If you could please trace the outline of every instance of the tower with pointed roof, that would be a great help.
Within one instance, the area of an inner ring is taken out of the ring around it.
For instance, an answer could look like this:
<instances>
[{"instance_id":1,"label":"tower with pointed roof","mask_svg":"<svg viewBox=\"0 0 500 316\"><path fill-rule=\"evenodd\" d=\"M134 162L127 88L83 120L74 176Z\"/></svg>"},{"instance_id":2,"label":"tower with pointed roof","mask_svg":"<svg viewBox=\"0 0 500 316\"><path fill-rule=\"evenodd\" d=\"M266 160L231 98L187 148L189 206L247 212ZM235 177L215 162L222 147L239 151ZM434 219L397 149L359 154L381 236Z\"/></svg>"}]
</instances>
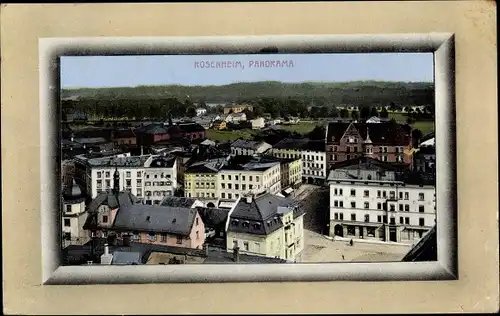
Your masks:
<instances>
[{"instance_id":1,"label":"tower with pointed roof","mask_svg":"<svg viewBox=\"0 0 500 316\"><path fill-rule=\"evenodd\" d=\"M367 126L366 138L364 141L364 156L369 158L373 158L373 143L370 138L369 133L369 129Z\"/></svg>"},{"instance_id":2,"label":"tower with pointed roof","mask_svg":"<svg viewBox=\"0 0 500 316\"><path fill-rule=\"evenodd\" d=\"M115 170L113 178L113 192L114 194L118 194L120 191L120 177L119 172L116 165L115 166Z\"/></svg>"},{"instance_id":3,"label":"tower with pointed roof","mask_svg":"<svg viewBox=\"0 0 500 316\"><path fill-rule=\"evenodd\" d=\"M62 208L61 212L62 218L62 246L65 247L73 244L76 245L80 245L85 243L89 240L88 235L83 229L83 225L87 218L87 212L85 206L86 196L81 188L73 178L71 185L67 186L65 190L62 193Z\"/></svg>"}]
</instances>

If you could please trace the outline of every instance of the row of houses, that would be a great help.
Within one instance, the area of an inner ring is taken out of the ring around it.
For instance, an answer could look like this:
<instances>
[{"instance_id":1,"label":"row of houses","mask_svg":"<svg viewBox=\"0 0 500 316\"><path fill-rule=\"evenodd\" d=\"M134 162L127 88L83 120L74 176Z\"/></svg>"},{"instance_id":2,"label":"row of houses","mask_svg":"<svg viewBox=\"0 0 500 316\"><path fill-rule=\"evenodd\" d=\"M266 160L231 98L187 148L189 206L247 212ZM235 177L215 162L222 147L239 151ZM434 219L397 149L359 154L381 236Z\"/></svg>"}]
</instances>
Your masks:
<instances>
[{"instance_id":1,"label":"row of houses","mask_svg":"<svg viewBox=\"0 0 500 316\"><path fill-rule=\"evenodd\" d=\"M119 190L120 174L116 169L113 175L115 185L111 191L101 192L86 205L84 194L76 182L63 193L62 206L63 232L63 248L72 247L80 250L96 240L105 240L112 245L133 243L145 246L175 248L189 250L200 250L207 249L211 246L225 251L252 257L273 258L279 260L294 261L299 260L304 246L303 235L303 213L291 200L268 193L258 194L249 194L239 198L229 208L220 208L206 207L200 200L175 197L164 197L158 205L149 205L142 203L132 192ZM111 264L113 255L106 249L101 256L101 263Z\"/></svg>"}]
</instances>

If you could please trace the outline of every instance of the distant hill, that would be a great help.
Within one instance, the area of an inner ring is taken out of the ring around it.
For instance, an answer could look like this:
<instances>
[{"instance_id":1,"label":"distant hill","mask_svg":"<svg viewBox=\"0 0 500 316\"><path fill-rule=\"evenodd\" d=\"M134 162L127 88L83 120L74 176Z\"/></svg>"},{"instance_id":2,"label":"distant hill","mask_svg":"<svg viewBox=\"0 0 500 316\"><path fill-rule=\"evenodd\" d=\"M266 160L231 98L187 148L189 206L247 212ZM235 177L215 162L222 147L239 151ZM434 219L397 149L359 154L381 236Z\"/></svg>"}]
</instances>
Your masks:
<instances>
[{"instance_id":1,"label":"distant hill","mask_svg":"<svg viewBox=\"0 0 500 316\"><path fill-rule=\"evenodd\" d=\"M93 88L63 89L60 96L64 99L73 99L77 98L86 99L155 99L176 98L183 101L188 96L192 101L203 100L215 102L255 100L261 98L276 98L280 99L291 98L302 100L313 101L315 105L370 104L388 104L392 102L399 105L426 105L434 103L434 83L422 82L395 82L373 81L335 82L318 82L286 83L274 81L263 81L261 82L245 82L216 86L194 86L172 85L127 87Z\"/></svg>"}]
</instances>

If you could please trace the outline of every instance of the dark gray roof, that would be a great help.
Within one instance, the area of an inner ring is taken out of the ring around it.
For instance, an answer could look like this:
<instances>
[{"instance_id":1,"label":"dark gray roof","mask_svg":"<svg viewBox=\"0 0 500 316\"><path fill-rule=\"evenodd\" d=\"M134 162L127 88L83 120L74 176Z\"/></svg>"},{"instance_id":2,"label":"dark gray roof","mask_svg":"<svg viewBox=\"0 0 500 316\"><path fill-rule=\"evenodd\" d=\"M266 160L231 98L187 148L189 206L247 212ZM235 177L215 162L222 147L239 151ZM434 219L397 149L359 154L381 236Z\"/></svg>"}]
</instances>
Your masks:
<instances>
[{"instance_id":1,"label":"dark gray roof","mask_svg":"<svg viewBox=\"0 0 500 316\"><path fill-rule=\"evenodd\" d=\"M228 209L212 208L201 207L197 207L198 212L206 228L207 227L214 227L222 225L226 226L225 225L230 210Z\"/></svg>"},{"instance_id":2,"label":"dark gray roof","mask_svg":"<svg viewBox=\"0 0 500 316\"><path fill-rule=\"evenodd\" d=\"M162 232L186 236L188 236L191 231L192 226L197 213L197 209L173 207L168 207L153 205L136 204L123 207L121 205L117 215L113 227L116 229L149 232Z\"/></svg>"},{"instance_id":3,"label":"dark gray roof","mask_svg":"<svg viewBox=\"0 0 500 316\"><path fill-rule=\"evenodd\" d=\"M72 202L76 202L81 201L85 199L85 197L79 185L73 180L71 185L66 188L63 192L63 198L65 201Z\"/></svg>"},{"instance_id":4,"label":"dark gray roof","mask_svg":"<svg viewBox=\"0 0 500 316\"><path fill-rule=\"evenodd\" d=\"M75 137L74 142L82 144L102 144L110 142L106 139L102 137L93 137L91 138L76 138Z\"/></svg>"},{"instance_id":5,"label":"dark gray roof","mask_svg":"<svg viewBox=\"0 0 500 316\"><path fill-rule=\"evenodd\" d=\"M192 206L197 200L193 198L181 197L171 196L167 196L161 201L160 205L163 206L174 207L191 208Z\"/></svg>"},{"instance_id":6,"label":"dark gray roof","mask_svg":"<svg viewBox=\"0 0 500 316\"><path fill-rule=\"evenodd\" d=\"M306 150L320 152L325 152L325 142L322 140L310 140L306 138L298 139L287 138L280 141L273 146L273 148L278 149L289 149Z\"/></svg>"},{"instance_id":7,"label":"dark gray roof","mask_svg":"<svg viewBox=\"0 0 500 316\"><path fill-rule=\"evenodd\" d=\"M255 141L240 139L236 139L231 145L231 147L242 148L255 150L260 146L263 144L265 144L265 142L259 141Z\"/></svg>"},{"instance_id":8,"label":"dark gray roof","mask_svg":"<svg viewBox=\"0 0 500 316\"><path fill-rule=\"evenodd\" d=\"M102 205L106 205L113 209L123 205L128 205L140 203L140 202L132 193L127 191L125 192L121 192L117 195L110 191L111 192L102 192L97 195L91 202L88 207L88 212L96 212L98 208Z\"/></svg>"},{"instance_id":9,"label":"dark gray roof","mask_svg":"<svg viewBox=\"0 0 500 316\"><path fill-rule=\"evenodd\" d=\"M278 211L278 207L293 207L296 203L292 200L267 193L253 198L249 204L245 198L241 198L231 214L228 231L254 234L261 235L267 235L275 231L283 226L282 220Z\"/></svg>"},{"instance_id":10,"label":"dark gray roof","mask_svg":"<svg viewBox=\"0 0 500 316\"><path fill-rule=\"evenodd\" d=\"M139 252L130 252L118 251L114 251L112 254L113 256L111 264L122 265L142 264L142 254Z\"/></svg>"}]
</instances>

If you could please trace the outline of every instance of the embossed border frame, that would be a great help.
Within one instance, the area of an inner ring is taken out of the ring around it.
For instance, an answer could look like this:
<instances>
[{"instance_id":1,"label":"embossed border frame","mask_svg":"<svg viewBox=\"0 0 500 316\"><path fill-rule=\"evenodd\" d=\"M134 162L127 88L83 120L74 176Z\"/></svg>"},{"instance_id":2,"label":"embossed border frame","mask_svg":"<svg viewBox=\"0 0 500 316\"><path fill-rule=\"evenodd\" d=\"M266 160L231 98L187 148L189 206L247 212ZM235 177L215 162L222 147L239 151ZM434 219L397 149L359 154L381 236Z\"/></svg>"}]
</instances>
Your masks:
<instances>
[{"instance_id":1,"label":"embossed border frame","mask_svg":"<svg viewBox=\"0 0 500 316\"><path fill-rule=\"evenodd\" d=\"M371 281L458 280L457 225L457 200L455 77L454 35L447 33L356 35L317 35L240 36L160 37L39 38L40 96L40 136L42 279L43 285L107 284L182 283L226 282L343 281ZM434 73L436 117L436 169L437 246L438 261L426 262L321 263L279 264L241 264L130 266L62 266L60 219L60 154L59 57L64 56L112 55L208 54L315 53L371 53L376 52L432 52L434 56Z\"/></svg>"}]
</instances>

